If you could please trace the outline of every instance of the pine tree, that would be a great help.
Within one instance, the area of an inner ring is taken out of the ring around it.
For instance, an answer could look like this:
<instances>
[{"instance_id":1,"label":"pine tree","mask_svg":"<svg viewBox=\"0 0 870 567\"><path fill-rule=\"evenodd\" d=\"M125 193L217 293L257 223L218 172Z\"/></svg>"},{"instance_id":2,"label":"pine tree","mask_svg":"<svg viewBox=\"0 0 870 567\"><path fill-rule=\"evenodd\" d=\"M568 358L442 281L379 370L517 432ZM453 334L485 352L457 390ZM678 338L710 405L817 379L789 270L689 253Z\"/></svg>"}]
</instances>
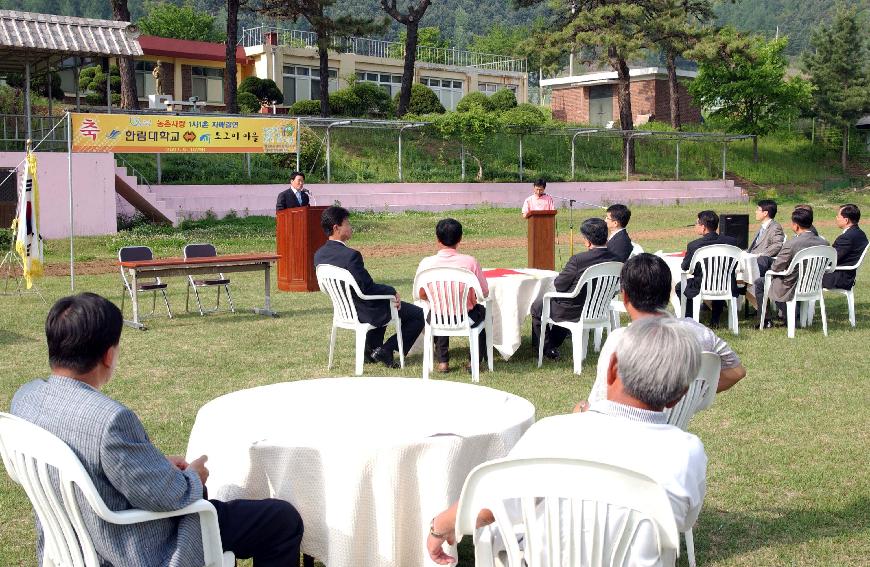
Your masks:
<instances>
[{"instance_id":1,"label":"pine tree","mask_svg":"<svg viewBox=\"0 0 870 567\"><path fill-rule=\"evenodd\" d=\"M135 77L135 69L132 56L127 57L119 57L119 65L121 80L121 108L126 109L139 109ZM130 12L127 4L127 0L110 0L112 9L113 19L118 21L131 22Z\"/></svg>"},{"instance_id":2,"label":"pine tree","mask_svg":"<svg viewBox=\"0 0 870 567\"><path fill-rule=\"evenodd\" d=\"M431 2L430 0L420 0L418 4L410 3L407 8L407 12L403 13L398 9L396 0L380 0L382 7L387 14L395 20L406 27L404 64L401 88L397 110L397 115L401 118L406 112L410 101L417 51L419 24Z\"/></svg>"},{"instance_id":3,"label":"pine tree","mask_svg":"<svg viewBox=\"0 0 870 567\"><path fill-rule=\"evenodd\" d=\"M855 7L849 8L840 3L831 26L822 24L812 33L811 51L805 52L803 62L813 87L813 108L822 119L841 128L843 133L841 164L845 171L847 167L848 153L848 133L851 125L864 115L870 113L870 39L867 21L861 22Z\"/></svg>"}]
</instances>

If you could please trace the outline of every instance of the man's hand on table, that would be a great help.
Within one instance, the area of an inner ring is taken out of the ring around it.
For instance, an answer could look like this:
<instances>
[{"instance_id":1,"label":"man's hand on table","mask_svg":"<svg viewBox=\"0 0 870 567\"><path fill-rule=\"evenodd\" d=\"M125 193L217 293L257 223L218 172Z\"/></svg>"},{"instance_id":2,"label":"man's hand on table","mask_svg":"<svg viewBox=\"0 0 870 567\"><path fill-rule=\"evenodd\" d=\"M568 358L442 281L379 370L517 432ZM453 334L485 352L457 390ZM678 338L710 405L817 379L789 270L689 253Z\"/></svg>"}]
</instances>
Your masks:
<instances>
[{"instance_id":1,"label":"man's hand on table","mask_svg":"<svg viewBox=\"0 0 870 567\"><path fill-rule=\"evenodd\" d=\"M573 410L573 413L579 413L588 411L590 406L589 402L585 400L582 400L576 404Z\"/></svg>"},{"instance_id":2,"label":"man's hand on table","mask_svg":"<svg viewBox=\"0 0 870 567\"><path fill-rule=\"evenodd\" d=\"M455 544L455 535L454 531L455 521L456 505L453 506L433 518L426 544L430 557L435 563L443 565L456 563L457 559L446 553L443 548L443 543L447 543L451 545Z\"/></svg>"}]
</instances>

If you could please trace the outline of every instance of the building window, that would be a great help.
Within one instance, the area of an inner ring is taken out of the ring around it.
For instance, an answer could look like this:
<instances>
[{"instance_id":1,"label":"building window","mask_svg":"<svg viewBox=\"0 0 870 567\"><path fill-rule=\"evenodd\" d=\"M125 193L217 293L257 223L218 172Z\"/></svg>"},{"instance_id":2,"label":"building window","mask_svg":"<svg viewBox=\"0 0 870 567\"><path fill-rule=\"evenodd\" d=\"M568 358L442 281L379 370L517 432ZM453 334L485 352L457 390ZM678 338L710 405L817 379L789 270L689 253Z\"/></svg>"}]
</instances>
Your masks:
<instances>
[{"instance_id":1,"label":"building window","mask_svg":"<svg viewBox=\"0 0 870 567\"><path fill-rule=\"evenodd\" d=\"M463 81L458 80L423 77L420 82L427 86L437 94L442 105L448 110L454 110L464 94L463 85Z\"/></svg>"},{"instance_id":2,"label":"building window","mask_svg":"<svg viewBox=\"0 0 870 567\"><path fill-rule=\"evenodd\" d=\"M283 66L283 85L284 104L289 105L302 100L315 100L319 99L320 86L319 67L295 66ZM338 91L338 69L329 68L328 73L329 79L328 92Z\"/></svg>"},{"instance_id":3,"label":"building window","mask_svg":"<svg viewBox=\"0 0 870 567\"><path fill-rule=\"evenodd\" d=\"M390 74L367 71L357 71L356 76L358 81L374 83L381 87L392 97L401 91L402 74Z\"/></svg>"},{"instance_id":4,"label":"building window","mask_svg":"<svg viewBox=\"0 0 870 567\"><path fill-rule=\"evenodd\" d=\"M197 97L199 101L204 101L214 103L223 103L224 99L223 80L224 68L191 67L191 82L192 96Z\"/></svg>"},{"instance_id":5,"label":"building window","mask_svg":"<svg viewBox=\"0 0 870 567\"><path fill-rule=\"evenodd\" d=\"M137 97L146 99L149 94L156 94L156 83L151 71L157 66L154 62L146 61L134 61ZM163 84L166 85L165 78Z\"/></svg>"},{"instance_id":6,"label":"building window","mask_svg":"<svg viewBox=\"0 0 870 567\"><path fill-rule=\"evenodd\" d=\"M517 86L512 84L508 84L488 83L482 82L478 84L479 91L484 93L488 96L490 96L496 92L501 89L507 89L511 91L516 95L517 90Z\"/></svg>"}]
</instances>

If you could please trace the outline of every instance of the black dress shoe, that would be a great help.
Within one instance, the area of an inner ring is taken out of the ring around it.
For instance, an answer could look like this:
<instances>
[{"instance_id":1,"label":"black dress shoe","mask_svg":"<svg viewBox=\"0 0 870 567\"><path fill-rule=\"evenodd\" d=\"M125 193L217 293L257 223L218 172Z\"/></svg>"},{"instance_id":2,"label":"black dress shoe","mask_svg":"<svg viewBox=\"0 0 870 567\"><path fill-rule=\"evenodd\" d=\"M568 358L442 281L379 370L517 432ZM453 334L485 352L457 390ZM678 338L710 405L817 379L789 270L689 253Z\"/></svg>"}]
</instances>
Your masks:
<instances>
[{"instance_id":1,"label":"black dress shoe","mask_svg":"<svg viewBox=\"0 0 870 567\"><path fill-rule=\"evenodd\" d=\"M554 348L549 349L545 349L543 353L545 358L555 361L559 360L561 356L559 350Z\"/></svg>"},{"instance_id":2,"label":"black dress shoe","mask_svg":"<svg viewBox=\"0 0 870 567\"><path fill-rule=\"evenodd\" d=\"M396 369L400 367L400 364L394 360L393 352L388 351L381 347L378 347L372 351L370 356L374 361L379 362L390 368Z\"/></svg>"}]
</instances>

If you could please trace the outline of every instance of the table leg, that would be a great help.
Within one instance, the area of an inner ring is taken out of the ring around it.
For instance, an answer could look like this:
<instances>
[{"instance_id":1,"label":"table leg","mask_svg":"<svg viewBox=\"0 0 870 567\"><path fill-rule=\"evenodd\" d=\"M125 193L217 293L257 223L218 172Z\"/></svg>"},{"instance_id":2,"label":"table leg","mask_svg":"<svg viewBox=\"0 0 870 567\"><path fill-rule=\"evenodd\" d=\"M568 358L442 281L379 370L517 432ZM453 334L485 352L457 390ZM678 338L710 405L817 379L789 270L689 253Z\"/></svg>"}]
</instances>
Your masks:
<instances>
[{"instance_id":1,"label":"table leg","mask_svg":"<svg viewBox=\"0 0 870 567\"><path fill-rule=\"evenodd\" d=\"M125 323L132 327L140 330L144 330L146 329L145 325L140 322L139 317L138 295L137 288L137 272L135 268L130 268L131 284L131 298L133 317L132 321L125 321Z\"/></svg>"},{"instance_id":2,"label":"table leg","mask_svg":"<svg viewBox=\"0 0 870 567\"><path fill-rule=\"evenodd\" d=\"M271 309L271 278L270 280L271 266L267 261L264 265L264 308L253 308L253 313L274 317L279 315Z\"/></svg>"},{"instance_id":3,"label":"table leg","mask_svg":"<svg viewBox=\"0 0 870 567\"><path fill-rule=\"evenodd\" d=\"M306 554L303 554L303 562L302 560L303 567L314 567L315 564L314 557Z\"/></svg>"}]
</instances>

